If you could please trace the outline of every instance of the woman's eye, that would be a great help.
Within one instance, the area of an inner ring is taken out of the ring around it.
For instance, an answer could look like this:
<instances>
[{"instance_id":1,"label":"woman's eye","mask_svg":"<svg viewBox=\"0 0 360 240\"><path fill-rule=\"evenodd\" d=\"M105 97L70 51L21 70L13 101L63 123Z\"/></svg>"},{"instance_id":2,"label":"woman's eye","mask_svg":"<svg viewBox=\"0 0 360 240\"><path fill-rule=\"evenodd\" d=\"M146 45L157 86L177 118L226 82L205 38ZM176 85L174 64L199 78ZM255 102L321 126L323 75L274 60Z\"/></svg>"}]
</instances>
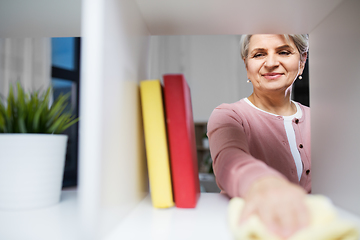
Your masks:
<instances>
[{"instance_id":1,"label":"woman's eye","mask_svg":"<svg viewBox=\"0 0 360 240\"><path fill-rule=\"evenodd\" d=\"M253 58L256 58L264 56L264 54L262 53L257 53L253 55Z\"/></svg>"},{"instance_id":2,"label":"woman's eye","mask_svg":"<svg viewBox=\"0 0 360 240\"><path fill-rule=\"evenodd\" d=\"M281 55L289 55L292 53L288 51L282 51L278 53Z\"/></svg>"}]
</instances>

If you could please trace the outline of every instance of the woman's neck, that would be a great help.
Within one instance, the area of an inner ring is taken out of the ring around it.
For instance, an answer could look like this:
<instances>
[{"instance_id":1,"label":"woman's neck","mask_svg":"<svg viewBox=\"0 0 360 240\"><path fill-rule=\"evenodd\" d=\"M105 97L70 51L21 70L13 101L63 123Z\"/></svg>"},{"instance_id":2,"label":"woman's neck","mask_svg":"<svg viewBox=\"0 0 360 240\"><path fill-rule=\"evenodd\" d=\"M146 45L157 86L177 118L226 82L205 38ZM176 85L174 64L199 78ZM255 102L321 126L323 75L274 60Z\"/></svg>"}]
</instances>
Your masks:
<instances>
[{"instance_id":1,"label":"woman's neck","mask_svg":"<svg viewBox=\"0 0 360 240\"><path fill-rule=\"evenodd\" d=\"M296 113L297 110L295 104L291 102L290 94L276 95L261 95L254 92L248 97L248 100L258 108L270 113L283 116L290 116Z\"/></svg>"}]
</instances>

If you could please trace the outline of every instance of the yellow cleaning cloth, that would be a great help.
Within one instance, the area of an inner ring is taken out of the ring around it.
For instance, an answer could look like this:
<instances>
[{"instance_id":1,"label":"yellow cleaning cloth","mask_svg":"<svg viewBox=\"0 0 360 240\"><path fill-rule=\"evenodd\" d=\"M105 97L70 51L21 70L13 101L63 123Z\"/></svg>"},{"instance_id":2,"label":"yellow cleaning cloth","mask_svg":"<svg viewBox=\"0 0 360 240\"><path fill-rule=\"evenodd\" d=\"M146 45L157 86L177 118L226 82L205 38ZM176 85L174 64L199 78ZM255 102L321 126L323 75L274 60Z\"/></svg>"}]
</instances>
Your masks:
<instances>
[{"instance_id":1,"label":"yellow cleaning cloth","mask_svg":"<svg viewBox=\"0 0 360 240\"><path fill-rule=\"evenodd\" d=\"M289 240L359 240L359 233L356 227L352 223L342 220L337 217L335 209L330 200L323 196L317 195L307 195L306 203L310 211L311 219L310 225L307 228L300 230L290 237ZM239 220L244 204L244 200L240 198L234 198L230 200L228 208L228 219L232 233L233 233L234 239L239 240L281 240L281 238L269 231L262 223L256 215L250 216L247 221L240 225L239 224Z\"/></svg>"}]
</instances>

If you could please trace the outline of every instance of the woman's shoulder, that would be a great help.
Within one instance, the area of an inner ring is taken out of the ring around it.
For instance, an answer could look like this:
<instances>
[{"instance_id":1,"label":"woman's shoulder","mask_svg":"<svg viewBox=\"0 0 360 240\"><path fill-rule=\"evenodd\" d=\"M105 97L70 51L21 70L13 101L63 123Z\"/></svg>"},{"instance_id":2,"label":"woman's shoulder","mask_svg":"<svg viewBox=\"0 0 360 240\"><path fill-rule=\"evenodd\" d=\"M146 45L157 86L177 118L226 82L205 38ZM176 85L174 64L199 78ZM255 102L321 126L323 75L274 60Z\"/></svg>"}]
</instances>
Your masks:
<instances>
[{"instance_id":1,"label":"woman's shoulder","mask_svg":"<svg viewBox=\"0 0 360 240\"><path fill-rule=\"evenodd\" d=\"M233 103L224 103L216 107L212 112L210 116L209 121L211 121L216 120L214 121L224 120L224 118L232 118L232 119L237 121L238 122L242 122L243 115L247 112L248 104L243 100L245 99L242 99L238 101Z\"/></svg>"},{"instance_id":2,"label":"woman's shoulder","mask_svg":"<svg viewBox=\"0 0 360 240\"><path fill-rule=\"evenodd\" d=\"M309 107L298 102L296 102L300 107L302 111L303 112L307 115L310 115L310 107Z\"/></svg>"},{"instance_id":3,"label":"woman's shoulder","mask_svg":"<svg viewBox=\"0 0 360 240\"><path fill-rule=\"evenodd\" d=\"M245 109L248 104L245 101L245 99L242 99L238 101L233 103L223 103L216 107L214 110L220 110L222 109L227 110L231 110L236 112L237 111L240 109Z\"/></svg>"},{"instance_id":4,"label":"woman's shoulder","mask_svg":"<svg viewBox=\"0 0 360 240\"><path fill-rule=\"evenodd\" d=\"M210 117L214 115L238 115L236 116L241 115L243 114L240 114L247 111L248 104L244 101L246 100L242 99L238 101L233 103L223 103L216 107L213 111Z\"/></svg>"},{"instance_id":5,"label":"woman's shoulder","mask_svg":"<svg viewBox=\"0 0 360 240\"><path fill-rule=\"evenodd\" d=\"M299 102L296 102L298 105L305 109L309 109L311 108Z\"/></svg>"},{"instance_id":6,"label":"woman's shoulder","mask_svg":"<svg viewBox=\"0 0 360 240\"><path fill-rule=\"evenodd\" d=\"M208 131L219 128L219 127L227 125L227 126L234 125L242 124L243 120L242 113L241 109L244 107L243 99L233 103L224 103L216 107L212 112L208 120Z\"/></svg>"}]
</instances>

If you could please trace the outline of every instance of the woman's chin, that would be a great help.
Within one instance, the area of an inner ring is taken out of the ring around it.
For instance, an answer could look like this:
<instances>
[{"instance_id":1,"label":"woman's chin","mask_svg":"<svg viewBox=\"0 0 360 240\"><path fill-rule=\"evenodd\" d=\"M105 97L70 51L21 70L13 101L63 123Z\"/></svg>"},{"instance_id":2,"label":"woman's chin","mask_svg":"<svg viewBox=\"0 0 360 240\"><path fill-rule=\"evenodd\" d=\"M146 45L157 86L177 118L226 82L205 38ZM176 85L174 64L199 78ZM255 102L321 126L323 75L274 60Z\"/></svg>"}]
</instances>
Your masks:
<instances>
[{"instance_id":1,"label":"woman's chin","mask_svg":"<svg viewBox=\"0 0 360 240\"><path fill-rule=\"evenodd\" d=\"M287 90L292 85L286 84L281 84L273 82L271 83L262 85L262 88L261 86L262 91L267 92L271 92L269 93L274 92L272 93L279 92L283 92Z\"/></svg>"}]
</instances>

